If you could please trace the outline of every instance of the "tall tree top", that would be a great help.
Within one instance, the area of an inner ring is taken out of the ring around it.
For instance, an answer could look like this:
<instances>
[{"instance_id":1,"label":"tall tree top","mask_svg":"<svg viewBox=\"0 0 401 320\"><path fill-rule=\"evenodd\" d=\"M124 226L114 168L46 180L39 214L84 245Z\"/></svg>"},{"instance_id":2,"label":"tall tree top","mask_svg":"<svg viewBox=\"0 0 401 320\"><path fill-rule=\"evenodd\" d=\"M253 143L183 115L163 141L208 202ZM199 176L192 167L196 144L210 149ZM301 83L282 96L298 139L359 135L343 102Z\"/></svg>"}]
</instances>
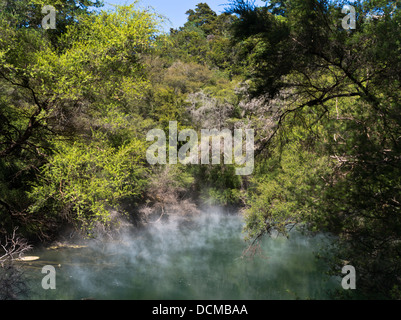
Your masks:
<instances>
[{"instance_id":1,"label":"tall tree top","mask_svg":"<svg viewBox=\"0 0 401 320\"><path fill-rule=\"evenodd\" d=\"M192 24L202 29L206 34L210 34L212 30L212 25L215 20L216 20L217 16L216 12L215 12L211 9L207 3L198 3L195 10L190 9L186 13L188 16L188 22L184 25L187 26L190 24Z\"/></svg>"}]
</instances>

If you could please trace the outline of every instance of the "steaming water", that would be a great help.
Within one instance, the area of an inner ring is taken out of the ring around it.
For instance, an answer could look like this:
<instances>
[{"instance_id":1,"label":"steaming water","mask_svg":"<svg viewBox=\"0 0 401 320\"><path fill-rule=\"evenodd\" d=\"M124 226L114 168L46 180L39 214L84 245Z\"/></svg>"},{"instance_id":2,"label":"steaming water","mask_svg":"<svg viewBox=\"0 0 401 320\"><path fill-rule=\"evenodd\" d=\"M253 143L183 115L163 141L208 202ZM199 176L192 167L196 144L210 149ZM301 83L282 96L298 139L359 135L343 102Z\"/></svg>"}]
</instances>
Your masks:
<instances>
[{"instance_id":1,"label":"steaming water","mask_svg":"<svg viewBox=\"0 0 401 320\"><path fill-rule=\"evenodd\" d=\"M117 241L91 241L87 248L78 249L44 250L32 253L41 257L38 262L30 263L26 273L30 280L32 299L80 299L84 298L105 299L289 299L322 299L329 298L328 290L338 288L339 281L326 276L324 264L316 259L314 253L328 240L322 235L312 238L293 231L289 240L281 236L275 239L267 238L262 241L259 253L253 259L241 257L247 246L243 239L241 217L214 212L201 214L190 224L185 226L174 221L166 223L155 224L139 235L125 234ZM40 273L43 265L53 265L56 269L56 290L44 290L41 286L41 280L45 275Z\"/></svg>"}]
</instances>

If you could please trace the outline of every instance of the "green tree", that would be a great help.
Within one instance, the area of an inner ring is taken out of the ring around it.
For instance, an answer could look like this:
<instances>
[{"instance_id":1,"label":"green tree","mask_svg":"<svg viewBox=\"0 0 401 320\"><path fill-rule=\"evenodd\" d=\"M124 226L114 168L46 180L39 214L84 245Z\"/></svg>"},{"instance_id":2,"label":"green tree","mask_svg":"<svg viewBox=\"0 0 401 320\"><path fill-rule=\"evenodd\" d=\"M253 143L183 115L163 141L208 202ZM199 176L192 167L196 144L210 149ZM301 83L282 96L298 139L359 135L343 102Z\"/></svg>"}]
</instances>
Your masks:
<instances>
[{"instance_id":1,"label":"green tree","mask_svg":"<svg viewBox=\"0 0 401 320\"><path fill-rule=\"evenodd\" d=\"M92 228L98 223L107 226L112 225L111 210L120 210L119 206L123 200L138 198L144 190L145 182L144 178L146 173L143 156L146 151L143 141L134 140L118 149L108 146L104 143L105 137L99 137L90 143L77 142L73 144L60 143L56 145L57 151L48 164L42 167L40 177L29 194L33 202L29 209L32 214L44 210L60 216L67 221L78 226L89 235L93 234Z\"/></svg>"},{"instance_id":2,"label":"green tree","mask_svg":"<svg viewBox=\"0 0 401 320\"><path fill-rule=\"evenodd\" d=\"M201 29L207 36L213 33L214 29L213 23L214 23L218 15L211 9L207 3L200 3L196 5L196 10L189 9L186 13L188 16L188 21L184 25L184 27L188 27L190 25L194 26Z\"/></svg>"},{"instance_id":3,"label":"green tree","mask_svg":"<svg viewBox=\"0 0 401 320\"><path fill-rule=\"evenodd\" d=\"M309 192L303 192L303 185L298 186L305 198L313 199L307 211L299 221L308 221L317 229L335 232L339 237L336 253L337 260L333 260L333 272L338 275L342 261L346 260L357 268L359 276L358 287L367 297L376 296L393 297L399 295L400 280L398 276L400 263L400 197L399 180L401 164L399 139L401 127L400 108L401 104L399 75L401 70L400 49L400 4L396 1L366 1L353 3L357 11L357 30L345 31L341 26L343 1L307 0L272 1L267 8L256 8L243 1L236 1L230 11L240 15L236 29L236 40L246 45L243 52L252 71L249 75L253 95L267 98L267 102L282 101L275 119L277 125L259 141L259 152L264 155L278 147L284 150L291 148L293 139L289 139L296 128L303 127L307 134L303 139L303 149L319 146L314 152L316 159L327 158L327 169L320 179L314 179ZM258 209L257 203L265 201L276 208L286 204L289 197L284 197L277 202L269 193L260 192L252 202L250 213ZM276 223L285 222L295 212L293 207L284 215L271 216ZM261 224L249 225L251 230L257 231ZM256 182L256 189L267 185ZM302 201L296 199L296 204L303 206ZM263 221L263 227L260 231L267 232ZM300 164L300 169L305 168L306 164ZM269 173L260 173L267 178ZM267 179L271 185L276 182Z\"/></svg>"},{"instance_id":4,"label":"green tree","mask_svg":"<svg viewBox=\"0 0 401 320\"><path fill-rule=\"evenodd\" d=\"M0 0L0 11L2 16L5 17L10 25L18 29L30 28L29 29L42 29L42 19L46 14L42 14L42 8L47 5L53 6L56 10L56 29L49 29L43 35L51 41L54 46L58 46L59 44L57 40L61 35L65 33L68 27L77 23L77 17L81 15L89 15L94 9L103 7L103 0L42 0Z\"/></svg>"},{"instance_id":5,"label":"green tree","mask_svg":"<svg viewBox=\"0 0 401 320\"><path fill-rule=\"evenodd\" d=\"M157 18L148 12L136 10L134 4L126 7L122 6L111 12L89 12L75 16L74 22L58 37L56 47L46 35L46 30L29 26L21 28L10 25L6 16L1 16L0 25L2 36L1 40L0 65L1 104L2 130L0 149L2 176L1 204L2 226L6 231L14 225L21 225L34 234L39 234L50 227L56 218L53 213L48 214L43 197L49 192L59 208L63 206L70 207L72 197L90 199L83 200L73 208L77 218L84 217L78 223L87 223L88 217L99 214L106 220L103 202L109 196L115 199L130 195L137 195L142 184L138 175L134 175L132 188L125 189L126 177L133 172L143 172L138 154L129 151L132 142L139 151L144 145L143 129L149 127L150 121L143 121L136 107L148 85L141 56L150 50L157 31ZM94 177L87 176L88 171L94 164L88 159L90 155L98 159L99 163L95 171L103 171ZM110 194L103 193L101 183L104 176L111 177L114 171L116 180L110 179ZM78 193L67 191L59 187L51 192L48 188L57 186L45 179L52 179L72 188ZM70 176L65 174L63 165L79 166L76 176ZM100 154L96 154L95 150L104 150L110 159L119 154L120 162L110 162ZM30 185L35 185L34 197L29 199L26 195ZM82 156L82 163L70 155L77 154ZM130 127L133 119L140 119L136 126ZM90 190L79 187L91 185L96 189ZM64 180L79 176L76 182ZM69 159L69 164L61 163L62 159ZM70 197L64 197L65 192L70 192ZM93 204L99 199L98 208ZM83 192L90 192L84 198ZM128 162L132 166L126 169Z\"/></svg>"}]
</instances>

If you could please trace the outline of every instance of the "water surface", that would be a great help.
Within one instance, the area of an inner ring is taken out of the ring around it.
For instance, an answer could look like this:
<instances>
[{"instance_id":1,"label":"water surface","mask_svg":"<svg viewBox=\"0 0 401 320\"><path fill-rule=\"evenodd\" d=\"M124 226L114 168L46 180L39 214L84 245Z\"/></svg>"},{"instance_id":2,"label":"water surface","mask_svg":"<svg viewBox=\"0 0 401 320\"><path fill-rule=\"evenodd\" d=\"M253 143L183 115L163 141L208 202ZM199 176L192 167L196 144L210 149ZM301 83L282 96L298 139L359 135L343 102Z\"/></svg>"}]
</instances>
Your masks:
<instances>
[{"instance_id":1,"label":"water surface","mask_svg":"<svg viewBox=\"0 0 401 320\"><path fill-rule=\"evenodd\" d=\"M328 277L323 262L316 259L315 255L328 240L322 234L312 238L295 231L289 237L266 238L261 241L259 252L253 257L242 255L248 244L244 242L242 232L243 222L240 216L212 212L199 214L192 223L183 225L176 221L154 224L141 234L129 232L123 233L118 240L93 240L86 243L87 248L36 251L32 255L38 255L42 259L29 265L27 272L32 289L30 299L172 299L295 299L329 299L328 291L339 287L339 281ZM44 290L41 286L41 268L45 265L53 265L56 269L56 290Z\"/></svg>"}]
</instances>

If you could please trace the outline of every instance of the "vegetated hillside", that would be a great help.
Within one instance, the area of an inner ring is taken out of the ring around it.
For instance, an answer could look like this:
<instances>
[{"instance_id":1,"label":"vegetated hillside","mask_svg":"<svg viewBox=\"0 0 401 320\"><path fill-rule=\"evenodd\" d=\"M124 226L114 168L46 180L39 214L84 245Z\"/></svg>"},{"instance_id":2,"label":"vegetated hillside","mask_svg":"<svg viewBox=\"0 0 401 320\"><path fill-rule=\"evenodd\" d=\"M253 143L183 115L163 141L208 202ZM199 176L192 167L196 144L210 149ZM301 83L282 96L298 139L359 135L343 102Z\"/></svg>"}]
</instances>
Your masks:
<instances>
[{"instance_id":1,"label":"vegetated hillside","mask_svg":"<svg viewBox=\"0 0 401 320\"><path fill-rule=\"evenodd\" d=\"M400 4L395 1L363 1L354 3L357 13L356 30L344 30L341 25L343 1L307 0L272 1L265 7L255 7L246 1L232 1L226 13L217 15L203 2L187 12L188 20L182 27L167 34L160 33L160 17L133 4L108 12L90 9L101 6L100 1L47 1L57 9L57 29L44 30L41 25L41 6L34 0L0 1L0 119L0 230L3 236L12 234L16 227L22 237L44 241L54 239L67 224L90 236L99 228L113 229L115 217L125 213L136 225L157 220L173 214L192 214L205 204L242 208L248 239L255 241L274 229L286 234L288 224L303 224L313 231L329 231L339 236L337 246L331 250L333 273L338 274L344 260L358 268L358 288L368 297L399 298L400 272L400 98ZM253 129L255 133L255 169L250 176L235 175L235 164L205 165L150 165L146 159L146 151L150 144L145 135L153 128L163 129L168 137L170 121L176 121L178 130L191 129Z\"/></svg>"}]
</instances>

